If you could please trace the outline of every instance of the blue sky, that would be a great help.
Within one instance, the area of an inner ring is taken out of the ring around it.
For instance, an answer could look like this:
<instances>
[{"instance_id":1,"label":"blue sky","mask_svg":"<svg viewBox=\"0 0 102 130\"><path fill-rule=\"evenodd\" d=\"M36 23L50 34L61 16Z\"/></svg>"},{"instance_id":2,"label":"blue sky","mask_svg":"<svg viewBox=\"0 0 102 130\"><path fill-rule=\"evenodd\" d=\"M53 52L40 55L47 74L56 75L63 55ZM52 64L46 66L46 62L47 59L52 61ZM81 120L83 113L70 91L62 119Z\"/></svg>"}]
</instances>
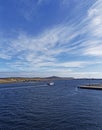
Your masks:
<instances>
[{"instance_id":1,"label":"blue sky","mask_svg":"<svg viewBox=\"0 0 102 130\"><path fill-rule=\"evenodd\" d=\"M85 77L102 78L102 12L102 0L9 0L3 1L5 0L0 0L0 77L21 76L30 76L28 77L37 76L41 76L41 77L54 75L58 76L71 77L78 77L76 78Z\"/></svg>"}]
</instances>

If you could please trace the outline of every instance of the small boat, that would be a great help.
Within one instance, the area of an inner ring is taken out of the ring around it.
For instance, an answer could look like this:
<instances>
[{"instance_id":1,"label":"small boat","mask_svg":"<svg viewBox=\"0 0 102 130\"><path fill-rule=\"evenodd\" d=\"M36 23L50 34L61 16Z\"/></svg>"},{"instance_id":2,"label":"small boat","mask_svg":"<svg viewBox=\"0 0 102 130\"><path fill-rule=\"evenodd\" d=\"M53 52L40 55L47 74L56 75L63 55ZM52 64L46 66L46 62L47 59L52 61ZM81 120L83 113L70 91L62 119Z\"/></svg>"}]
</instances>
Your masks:
<instances>
[{"instance_id":1,"label":"small boat","mask_svg":"<svg viewBox=\"0 0 102 130\"><path fill-rule=\"evenodd\" d=\"M49 82L47 83L49 86L53 86L54 84L54 82Z\"/></svg>"}]
</instances>

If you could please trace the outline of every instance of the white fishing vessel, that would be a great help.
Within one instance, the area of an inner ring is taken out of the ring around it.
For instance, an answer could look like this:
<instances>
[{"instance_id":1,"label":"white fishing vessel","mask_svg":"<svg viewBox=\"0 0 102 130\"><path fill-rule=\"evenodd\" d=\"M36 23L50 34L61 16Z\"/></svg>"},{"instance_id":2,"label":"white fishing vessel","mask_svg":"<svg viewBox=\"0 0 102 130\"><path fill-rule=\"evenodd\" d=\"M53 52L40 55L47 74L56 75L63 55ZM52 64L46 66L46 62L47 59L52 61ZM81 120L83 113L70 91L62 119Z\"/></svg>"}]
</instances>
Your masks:
<instances>
[{"instance_id":1,"label":"white fishing vessel","mask_svg":"<svg viewBox=\"0 0 102 130\"><path fill-rule=\"evenodd\" d=\"M54 84L54 82L49 82L47 83L49 86L53 86Z\"/></svg>"}]
</instances>

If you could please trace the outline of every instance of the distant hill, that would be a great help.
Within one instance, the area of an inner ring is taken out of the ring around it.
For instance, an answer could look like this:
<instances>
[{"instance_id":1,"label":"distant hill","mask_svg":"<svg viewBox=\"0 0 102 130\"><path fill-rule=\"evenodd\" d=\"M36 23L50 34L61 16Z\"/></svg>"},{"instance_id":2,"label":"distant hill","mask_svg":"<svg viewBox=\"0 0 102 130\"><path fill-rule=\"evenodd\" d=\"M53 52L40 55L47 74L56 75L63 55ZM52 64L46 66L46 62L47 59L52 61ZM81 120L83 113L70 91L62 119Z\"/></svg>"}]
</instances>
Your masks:
<instances>
[{"instance_id":1,"label":"distant hill","mask_svg":"<svg viewBox=\"0 0 102 130\"><path fill-rule=\"evenodd\" d=\"M75 79L72 77L62 77L54 76L50 76L52 77L47 77L44 79L60 79L58 80L65 79Z\"/></svg>"},{"instance_id":2,"label":"distant hill","mask_svg":"<svg viewBox=\"0 0 102 130\"><path fill-rule=\"evenodd\" d=\"M62 77L52 76L50 77L46 77L46 79L60 79Z\"/></svg>"}]
</instances>

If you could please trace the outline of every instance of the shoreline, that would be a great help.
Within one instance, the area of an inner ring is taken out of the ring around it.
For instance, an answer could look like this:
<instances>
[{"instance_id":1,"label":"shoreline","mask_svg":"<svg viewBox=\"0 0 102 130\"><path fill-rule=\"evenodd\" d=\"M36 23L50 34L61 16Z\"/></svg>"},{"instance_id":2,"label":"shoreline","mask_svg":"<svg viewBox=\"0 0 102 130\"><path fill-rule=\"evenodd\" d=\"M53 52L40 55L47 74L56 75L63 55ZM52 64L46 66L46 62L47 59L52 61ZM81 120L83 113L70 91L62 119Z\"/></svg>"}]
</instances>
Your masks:
<instances>
[{"instance_id":1,"label":"shoreline","mask_svg":"<svg viewBox=\"0 0 102 130\"><path fill-rule=\"evenodd\" d=\"M49 82L47 81L60 80L89 80L91 79L86 78L88 79L84 78L80 78L66 77L59 77L53 76L51 77L42 77L44 78L40 77L30 77L32 78L26 77L12 77L0 78L0 84L14 83L23 82L42 82L40 81L44 82L43 81ZM80 87L80 88L86 88L88 86L87 85L83 85L81 86ZM102 80L102 78L100 79L94 79L96 78L92 79L91 80ZM85 86L86 86L86 87L83 87Z\"/></svg>"},{"instance_id":2,"label":"shoreline","mask_svg":"<svg viewBox=\"0 0 102 130\"><path fill-rule=\"evenodd\" d=\"M0 84L14 83L23 82L29 82L34 81L35 82L40 81L44 81L44 79L36 78L0 78Z\"/></svg>"},{"instance_id":3,"label":"shoreline","mask_svg":"<svg viewBox=\"0 0 102 130\"><path fill-rule=\"evenodd\" d=\"M9 78L0 78L0 84L12 83L25 82L38 82L39 80L39 82L43 81L47 81L60 80L72 80L75 78L67 78L53 77L48 77L42 78L38 77L36 78L32 78L18 77L11 77Z\"/></svg>"}]
</instances>

